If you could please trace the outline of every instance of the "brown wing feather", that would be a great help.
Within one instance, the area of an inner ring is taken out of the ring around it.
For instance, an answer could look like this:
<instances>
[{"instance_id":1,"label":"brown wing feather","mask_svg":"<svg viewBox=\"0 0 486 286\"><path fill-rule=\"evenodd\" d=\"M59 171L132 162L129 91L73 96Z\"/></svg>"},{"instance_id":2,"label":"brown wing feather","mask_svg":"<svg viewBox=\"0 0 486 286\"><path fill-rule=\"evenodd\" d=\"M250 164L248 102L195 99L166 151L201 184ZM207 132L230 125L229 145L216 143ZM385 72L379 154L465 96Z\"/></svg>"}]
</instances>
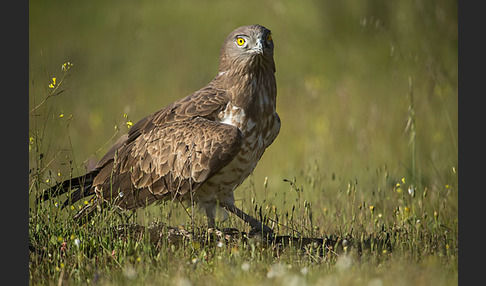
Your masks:
<instances>
[{"instance_id":1,"label":"brown wing feather","mask_svg":"<svg viewBox=\"0 0 486 286\"><path fill-rule=\"evenodd\" d=\"M98 163L95 169L101 169L112 161L118 149L123 145L129 144L136 139L142 134L149 132L156 126L160 126L167 123L178 121L183 121L197 116L211 120L217 120L217 114L225 108L230 99L226 92L217 88L212 80L209 84L197 91L183 98L144 118L137 122L130 128L128 133L120 137Z\"/></svg>"},{"instance_id":2,"label":"brown wing feather","mask_svg":"<svg viewBox=\"0 0 486 286\"><path fill-rule=\"evenodd\" d=\"M216 86L214 81L194 93L183 98L144 118L133 125L128 133L119 138L93 170L99 172L95 179L88 195L93 194L95 189L100 192L104 200L111 201L125 209L131 209L144 206L159 200L184 196L191 190L195 191L202 183L220 169L231 161L238 151L242 143L242 133L235 127L223 124L218 122L218 114L225 109L230 99L227 93Z\"/></svg>"},{"instance_id":3,"label":"brown wing feather","mask_svg":"<svg viewBox=\"0 0 486 286\"><path fill-rule=\"evenodd\" d=\"M134 125L129 131L127 140L130 141L137 137L141 134L149 131L156 126L160 126L166 123L185 120L189 118L200 117L212 120L217 120L217 116L220 111L224 110L230 99L226 92L220 90L214 86L214 81L194 93L187 96L150 115L136 123Z\"/></svg>"},{"instance_id":4,"label":"brown wing feather","mask_svg":"<svg viewBox=\"0 0 486 286\"><path fill-rule=\"evenodd\" d=\"M116 164L110 163L101 169L99 174L95 179L93 185L99 189L114 191L103 191L103 199L111 201L115 199L116 204L125 209L129 209L146 205L159 200L177 197L181 198L191 191L196 191L198 187L214 174L229 163L238 152L241 146L243 138L241 133L236 127L202 118L198 117L181 121L173 122L154 127L150 131L143 133L130 143L119 148L116 156Z\"/></svg>"},{"instance_id":5,"label":"brown wing feather","mask_svg":"<svg viewBox=\"0 0 486 286\"><path fill-rule=\"evenodd\" d=\"M130 176L125 173L119 173L116 181L113 176L117 167L114 163L114 158L123 158L123 154L131 154L135 141L139 142L136 148L141 148L141 142L148 144L146 152L149 154L156 154L148 145L152 144L147 136L156 136L155 130L163 131L159 127L164 127L173 130L176 125L170 125L175 123L185 121L197 117L205 118L209 120L213 120L217 119L217 114L226 107L229 98L225 92L214 86L214 82L210 82L209 84L196 92L181 99L146 117L135 123L130 129L128 133L121 136L109 150L101 159L94 170L99 172L94 181L93 188L97 186L106 188L106 182L111 182L110 189L118 189L125 190L133 187L127 183L133 180L141 186L149 185L153 185L153 188L161 189L160 185L162 185L167 189L173 189L182 184L176 179L165 178L161 181L143 174L151 174L149 171L152 161L151 156L146 156L143 162L143 169L146 173L138 173L138 177ZM175 164L176 156L167 158L167 164L159 164L157 172L160 174L166 174L171 171ZM135 160L140 158L126 156L125 166L135 166ZM161 149L157 151L160 154L168 154L169 145L160 146L156 144ZM206 162L207 158L203 157L200 165ZM204 171L199 172L204 175ZM138 154L139 157L144 154Z\"/></svg>"}]
</instances>

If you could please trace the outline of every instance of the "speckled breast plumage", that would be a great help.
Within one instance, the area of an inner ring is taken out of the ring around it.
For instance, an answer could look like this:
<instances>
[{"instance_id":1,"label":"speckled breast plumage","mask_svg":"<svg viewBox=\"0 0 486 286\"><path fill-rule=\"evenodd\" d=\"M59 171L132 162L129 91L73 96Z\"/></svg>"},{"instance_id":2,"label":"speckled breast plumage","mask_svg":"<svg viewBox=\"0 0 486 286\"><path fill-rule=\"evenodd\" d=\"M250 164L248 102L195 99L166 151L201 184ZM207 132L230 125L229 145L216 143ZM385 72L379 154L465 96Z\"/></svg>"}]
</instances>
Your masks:
<instances>
[{"instance_id":1,"label":"speckled breast plumage","mask_svg":"<svg viewBox=\"0 0 486 286\"><path fill-rule=\"evenodd\" d=\"M274 141L278 134L280 129L280 119L275 109L275 89L273 86L260 90L253 89L256 81L252 81L251 88L255 91L253 100L256 104L248 104L249 108L247 110L237 106L230 102L226 108L219 115L221 122L238 127L243 134L244 140L240 150L233 160L216 174L202 185L197 191L195 195L200 204L214 204L215 201L233 203L234 201L233 191L251 174L267 147Z\"/></svg>"}]
</instances>

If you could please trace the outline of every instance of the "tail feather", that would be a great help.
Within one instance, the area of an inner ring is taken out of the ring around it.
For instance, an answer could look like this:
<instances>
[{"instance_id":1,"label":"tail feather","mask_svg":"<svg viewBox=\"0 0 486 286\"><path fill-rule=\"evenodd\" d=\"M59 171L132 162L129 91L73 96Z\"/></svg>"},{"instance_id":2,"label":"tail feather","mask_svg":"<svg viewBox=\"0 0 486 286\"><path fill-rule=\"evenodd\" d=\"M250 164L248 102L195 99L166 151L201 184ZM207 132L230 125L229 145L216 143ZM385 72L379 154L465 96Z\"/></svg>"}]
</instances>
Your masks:
<instances>
[{"instance_id":1,"label":"tail feather","mask_svg":"<svg viewBox=\"0 0 486 286\"><path fill-rule=\"evenodd\" d=\"M71 196L64 201L62 207L63 208L76 202L80 200L84 197L90 196L95 194L91 187L92 185L90 184L88 185L86 185L78 189L71 193Z\"/></svg>"},{"instance_id":2,"label":"tail feather","mask_svg":"<svg viewBox=\"0 0 486 286\"><path fill-rule=\"evenodd\" d=\"M85 197L95 195L94 188L92 188L94 179L99 174L99 168L81 176L69 179L64 181L44 190L42 194L37 199L38 203L56 197L60 196L72 190L71 194L68 197L62 204L62 209L80 200ZM96 213L97 207L100 203L99 198L90 199L89 203L85 204L77 214L72 219L80 224L85 223L90 220L92 216Z\"/></svg>"},{"instance_id":3,"label":"tail feather","mask_svg":"<svg viewBox=\"0 0 486 286\"><path fill-rule=\"evenodd\" d=\"M98 174L99 170L94 170L84 175L66 180L49 188L44 190L43 193L36 199L40 202L47 200L54 197L57 197L71 190L75 190L68 199L64 202L63 207L71 204L77 201L86 196L93 195L94 193L91 188L93 183L94 177Z\"/></svg>"}]
</instances>

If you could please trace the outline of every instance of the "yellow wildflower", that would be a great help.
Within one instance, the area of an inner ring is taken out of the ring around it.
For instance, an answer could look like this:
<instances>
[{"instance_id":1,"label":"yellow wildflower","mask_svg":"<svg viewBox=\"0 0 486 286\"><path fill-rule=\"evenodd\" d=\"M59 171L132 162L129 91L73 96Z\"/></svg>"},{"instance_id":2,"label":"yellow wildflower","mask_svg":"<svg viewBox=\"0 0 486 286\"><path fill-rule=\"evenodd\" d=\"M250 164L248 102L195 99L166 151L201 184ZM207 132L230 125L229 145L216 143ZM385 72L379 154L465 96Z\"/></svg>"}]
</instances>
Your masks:
<instances>
[{"instance_id":1,"label":"yellow wildflower","mask_svg":"<svg viewBox=\"0 0 486 286\"><path fill-rule=\"evenodd\" d=\"M52 82L53 83L49 84L49 88L54 88L56 84L56 78L54 77L52 78Z\"/></svg>"},{"instance_id":2,"label":"yellow wildflower","mask_svg":"<svg viewBox=\"0 0 486 286\"><path fill-rule=\"evenodd\" d=\"M402 189L400 183L397 183L396 185L396 189L397 193L401 194L403 190Z\"/></svg>"},{"instance_id":3,"label":"yellow wildflower","mask_svg":"<svg viewBox=\"0 0 486 286\"><path fill-rule=\"evenodd\" d=\"M61 70L65 72L67 72L67 70L69 70L73 65L73 64L69 62L65 62L61 67Z\"/></svg>"}]
</instances>

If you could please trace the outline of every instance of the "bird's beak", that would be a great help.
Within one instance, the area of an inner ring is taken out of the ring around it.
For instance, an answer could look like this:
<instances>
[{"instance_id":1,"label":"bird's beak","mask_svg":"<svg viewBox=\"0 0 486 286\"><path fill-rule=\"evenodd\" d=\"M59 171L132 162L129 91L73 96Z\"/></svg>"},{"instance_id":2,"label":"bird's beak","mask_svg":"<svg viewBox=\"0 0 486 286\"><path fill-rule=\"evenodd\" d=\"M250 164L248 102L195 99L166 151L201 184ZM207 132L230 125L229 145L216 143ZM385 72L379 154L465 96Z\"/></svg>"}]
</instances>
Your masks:
<instances>
[{"instance_id":1,"label":"bird's beak","mask_svg":"<svg viewBox=\"0 0 486 286\"><path fill-rule=\"evenodd\" d=\"M261 54L261 56L264 52L264 49L263 44L261 39L258 39L256 43L256 46L252 48L252 50L254 53Z\"/></svg>"}]
</instances>

